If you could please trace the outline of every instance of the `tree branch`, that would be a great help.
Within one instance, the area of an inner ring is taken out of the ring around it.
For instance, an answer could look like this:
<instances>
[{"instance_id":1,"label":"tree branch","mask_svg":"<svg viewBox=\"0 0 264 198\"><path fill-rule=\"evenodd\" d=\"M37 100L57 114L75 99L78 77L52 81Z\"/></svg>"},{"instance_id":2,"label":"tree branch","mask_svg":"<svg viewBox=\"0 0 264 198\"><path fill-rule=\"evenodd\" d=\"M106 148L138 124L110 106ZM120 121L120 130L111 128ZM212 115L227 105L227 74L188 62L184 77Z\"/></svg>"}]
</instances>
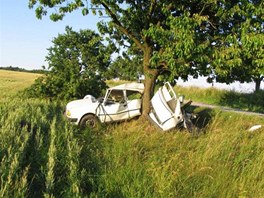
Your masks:
<instances>
[{"instance_id":1,"label":"tree branch","mask_svg":"<svg viewBox=\"0 0 264 198\"><path fill-rule=\"evenodd\" d=\"M143 50L144 47L143 46L139 40L130 32L129 31L128 29L124 27L118 19L115 13L113 13L111 9L109 7L105 2L100 3L102 4L102 5L109 14L113 21L120 30L121 31L126 35L132 40L133 40L138 47Z\"/></svg>"},{"instance_id":2,"label":"tree branch","mask_svg":"<svg viewBox=\"0 0 264 198\"><path fill-rule=\"evenodd\" d=\"M214 25L208 18L208 23L215 29L217 29L215 25L214 27Z\"/></svg>"},{"instance_id":3,"label":"tree branch","mask_svg":"<svg viewBox=\"0 0 264 198\"><path fill-rule=\"evenodd\" d=\"M148 16L148 19L150 19L152 15L156 5L156 0L152 0L151 3Z\"/></svg>"}]
</instances>

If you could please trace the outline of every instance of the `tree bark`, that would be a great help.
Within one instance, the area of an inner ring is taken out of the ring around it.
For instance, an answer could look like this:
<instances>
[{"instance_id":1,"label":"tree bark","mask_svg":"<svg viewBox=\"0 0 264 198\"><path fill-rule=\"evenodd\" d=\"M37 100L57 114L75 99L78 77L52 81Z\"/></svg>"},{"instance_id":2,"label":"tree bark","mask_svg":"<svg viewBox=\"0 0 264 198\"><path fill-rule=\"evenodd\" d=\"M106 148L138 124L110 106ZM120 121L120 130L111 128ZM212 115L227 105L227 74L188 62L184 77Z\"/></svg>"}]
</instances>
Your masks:
<instances>
[{"instance_id":1,"label":"tree bark","mask_svg":"<svg viewBox=\"0 0 264 198\"><path fill-rule=\"evenodd\" d=\"M153 95L154 91L155 84L158 74L158 69L156 69L150 68L150 59L152 55L152 50L149 46L147 49L146 47L144 51L143 64L143 70L145 78L144 85L145 86L144 91L142 105L142 115L143 117L147 117L149 112L150 112L150 101Z\"/></svg>"},{"instance_id":2,"label":"tree bark","mask_svg":"<svg viewBox=\"0 0 264 198\"><path fill-rule=\"evenodd\" d=\"M255 83L255 92L259 91L260 89L261 81L264 79L262 78L256 78L254 79Z\"/></svg>"}]
</instances>

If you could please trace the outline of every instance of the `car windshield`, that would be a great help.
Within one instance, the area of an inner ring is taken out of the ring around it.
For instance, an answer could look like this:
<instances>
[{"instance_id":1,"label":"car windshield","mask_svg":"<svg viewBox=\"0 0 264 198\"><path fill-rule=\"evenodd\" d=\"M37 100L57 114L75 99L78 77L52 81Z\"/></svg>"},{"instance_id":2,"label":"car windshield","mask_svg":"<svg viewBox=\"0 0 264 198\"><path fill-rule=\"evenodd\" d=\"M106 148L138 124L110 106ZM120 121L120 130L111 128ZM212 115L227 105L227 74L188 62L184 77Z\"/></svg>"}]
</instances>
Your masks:
<instances>
[{"instance_id":1,"label":"car windshield","mask_svg":"<svg viewBox=\"0 0 264 198\"><path fill-rule=\"evenodd\" d=\"M111 100L115 102L121 102L125 101L123 90L111 90L109 95L108 96L108 100Z\"/></svg>"}]
</instances>

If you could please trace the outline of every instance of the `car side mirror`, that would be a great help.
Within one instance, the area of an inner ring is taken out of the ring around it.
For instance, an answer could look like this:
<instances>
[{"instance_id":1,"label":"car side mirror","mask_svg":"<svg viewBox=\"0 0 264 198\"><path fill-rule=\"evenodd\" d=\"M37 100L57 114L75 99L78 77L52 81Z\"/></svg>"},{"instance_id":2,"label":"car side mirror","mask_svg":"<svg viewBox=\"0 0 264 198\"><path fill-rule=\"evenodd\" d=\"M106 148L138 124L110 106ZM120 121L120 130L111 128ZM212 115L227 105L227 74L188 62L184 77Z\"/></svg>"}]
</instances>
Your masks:
<instances>
[{"instance_id":1,"label":"car side mirror","mask_svg":"<svg viewBox=\"0 0 264 198\"><path fill-rule=\"evenodd\" d=\"M99 103L103 103L104 99L104 97L100 97L97 99Z\"/></svg>"}]
</instances>

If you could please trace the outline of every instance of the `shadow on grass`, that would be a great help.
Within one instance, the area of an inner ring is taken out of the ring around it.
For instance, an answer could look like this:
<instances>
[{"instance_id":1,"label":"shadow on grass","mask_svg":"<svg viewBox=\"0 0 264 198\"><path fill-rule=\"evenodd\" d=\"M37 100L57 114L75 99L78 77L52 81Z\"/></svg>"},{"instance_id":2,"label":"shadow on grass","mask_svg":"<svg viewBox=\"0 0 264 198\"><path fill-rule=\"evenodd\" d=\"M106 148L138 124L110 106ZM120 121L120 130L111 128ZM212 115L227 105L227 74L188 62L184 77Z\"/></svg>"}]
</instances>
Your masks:
<instances>
[{"instance_id":1,"label":"shadow on grass","mask_svg":"<svg viewBox=\"0 0 264 198\"><path fill-rule=\"evenodd\" d=\"M219 105L223 106L227 106L233 108L235 108L243 110L256 112L260 113L264 113L264 90L262 90L252 93L243 93L231 92L226 92L221 98L219 102Z\"/></svg>"},{"instance_id":2,"label":"shadow on grass","mask_svg":"<svg viewBox=\"0 0 264 198\"><path fill-rule=\"evenodd\" d=\"M193 112L196 117L197 118L193 119L193 122L195 126L199 131L206 128L215 115L215 113L213 109L209 108L203 108L199 107L199 106L192 105L186 110L189 112Z\"/></svg>"}]
</instances>

